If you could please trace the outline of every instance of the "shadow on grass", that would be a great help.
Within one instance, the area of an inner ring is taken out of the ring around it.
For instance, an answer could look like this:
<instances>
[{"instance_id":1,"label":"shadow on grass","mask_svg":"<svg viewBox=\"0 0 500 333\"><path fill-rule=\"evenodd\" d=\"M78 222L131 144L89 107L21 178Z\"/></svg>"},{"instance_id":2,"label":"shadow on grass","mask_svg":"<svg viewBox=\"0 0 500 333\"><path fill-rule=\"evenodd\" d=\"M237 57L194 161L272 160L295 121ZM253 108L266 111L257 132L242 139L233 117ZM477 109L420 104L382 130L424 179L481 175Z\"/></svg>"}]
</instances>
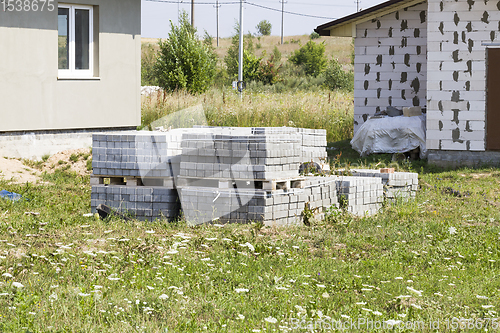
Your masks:
<instances>
[{"instance_id":1,"label":"shadow on grass","mask_svg":"<svg viewBox=\"0 0 500 333\"><path fill-rule=\"evenodd\" d=\"M381 153L377 154L373 154L363 157L351 147L350 139L334 142L329 142L327 146L328 159L333 162L333 167L338 168L370 168L377 169L385 167L394 167L398 171L404 171L417 172L420 174L427 174L440 173L455 170L470 170L470 167L452 168L451 167L445 168L433 165L428 163L427 159L416 159L418 160L405 159L400 153L396 158L395 154L385 154ZM473 169L480 169L489 168L492 166L481 166Z\"/></svg>"}]
</instances>

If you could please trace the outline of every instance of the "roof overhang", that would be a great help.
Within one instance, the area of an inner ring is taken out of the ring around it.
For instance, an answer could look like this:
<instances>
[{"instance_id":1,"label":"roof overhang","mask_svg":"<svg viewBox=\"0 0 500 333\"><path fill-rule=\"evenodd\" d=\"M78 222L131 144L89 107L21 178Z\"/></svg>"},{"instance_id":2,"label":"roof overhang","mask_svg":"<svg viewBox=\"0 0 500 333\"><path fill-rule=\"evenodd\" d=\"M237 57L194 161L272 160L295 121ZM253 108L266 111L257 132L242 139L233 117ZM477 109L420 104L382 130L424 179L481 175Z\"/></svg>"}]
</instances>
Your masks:
<instances>
[{"instance_id":1,"label":"roof overhang","mask_svg":"<svg viewBox=\"0 0 500 333\"><path fill-rule=\"evenodd\" d=\"M356 25L391 13L407 7L426 2L428 0L390 0L380 4L352 14L319 26L313 30L323 36L354 37L356 37Z\"/></svg>"}]
</instances>

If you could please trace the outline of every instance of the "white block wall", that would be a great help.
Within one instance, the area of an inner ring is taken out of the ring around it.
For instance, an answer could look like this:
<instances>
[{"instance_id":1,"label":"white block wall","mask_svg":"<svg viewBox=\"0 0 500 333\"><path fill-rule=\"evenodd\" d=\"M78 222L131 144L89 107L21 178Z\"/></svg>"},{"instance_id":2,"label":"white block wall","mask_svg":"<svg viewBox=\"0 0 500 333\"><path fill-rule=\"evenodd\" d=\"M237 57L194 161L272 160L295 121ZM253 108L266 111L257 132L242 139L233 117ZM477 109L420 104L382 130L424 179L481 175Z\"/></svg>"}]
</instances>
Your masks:
<instances>
[{"instance_id":1,"label":"white block wall","mask_svg":"<svg viewBox=\"0 0 500 333\"><path fill-rule=\"evenodd\" d=\"M427 3L424 2L383 16L365 23L358 24L356 28L355 51L354 124L354 133L371 116L378 110L384 110L389 106L400 108L412 106L426 106L427 74Z\"/></svg>"},{"instance_id":2,"label":"white block wall","mask_svg":"<svg viewBox=\"0 0 500 333\"><path fill-rule=\"evenodd\" d=\"M444 150L460 150L485 151L486 69L486 47L482 43L500 42L500 1L429 0L428 25L428 92L427 145L429 149Z\"/></svg>"}]
</instances>

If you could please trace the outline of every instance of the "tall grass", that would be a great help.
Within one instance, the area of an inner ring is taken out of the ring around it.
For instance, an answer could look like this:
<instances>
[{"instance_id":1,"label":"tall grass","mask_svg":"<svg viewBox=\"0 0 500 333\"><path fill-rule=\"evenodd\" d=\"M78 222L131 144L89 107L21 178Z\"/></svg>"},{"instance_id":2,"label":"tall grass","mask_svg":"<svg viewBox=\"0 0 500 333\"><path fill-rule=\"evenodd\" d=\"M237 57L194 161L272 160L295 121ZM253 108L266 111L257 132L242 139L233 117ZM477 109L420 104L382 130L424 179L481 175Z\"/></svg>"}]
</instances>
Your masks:
<instances>
[{"instance_id":1,"label":"tall grass","mask_svg":"<svg viewBox=\"0 0 500 333\"><path fill-rule=\"evenodd\" d=\"M146 128L154 121L172 113L202 103L208 125L213 126L232 126L245 127L266 126L279 127L283 126L322 129L327 129L327 141L339 141L352 137L353 110L352 93L339 91L331 92L326 91L306 92L301 91L277 93L244 92L242 98L232 90L223 90L213 89L203 94L194 96L181 91L170 93L158 93L143 98L142 105L142 127Z\"/></svg>"}]
</instances>

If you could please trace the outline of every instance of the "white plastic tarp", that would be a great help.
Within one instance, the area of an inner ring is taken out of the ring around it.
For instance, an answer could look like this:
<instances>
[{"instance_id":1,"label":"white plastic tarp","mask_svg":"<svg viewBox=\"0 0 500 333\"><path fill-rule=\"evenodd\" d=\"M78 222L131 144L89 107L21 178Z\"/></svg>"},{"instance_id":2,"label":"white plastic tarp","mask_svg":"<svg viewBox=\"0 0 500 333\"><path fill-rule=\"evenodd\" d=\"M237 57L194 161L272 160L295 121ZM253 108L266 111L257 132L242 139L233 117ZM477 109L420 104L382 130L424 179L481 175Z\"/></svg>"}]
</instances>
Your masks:
<instances>
[{"instance_id":1,"label":"white plastic tarp","mask_svg":"<svg viewBox=\"0 0 500 333\"><path fill-rule=\"evenodd\" d=\"M400 116L394 117L372 118L367 120L358 130L351 141L352 148L359 152L363 157L373 153L400 153L407 152L420 146L420 157L423 158L427 156L426 143L426 118L425 114L420 116L408 117Z\"/></svg>"}]
</instances>

